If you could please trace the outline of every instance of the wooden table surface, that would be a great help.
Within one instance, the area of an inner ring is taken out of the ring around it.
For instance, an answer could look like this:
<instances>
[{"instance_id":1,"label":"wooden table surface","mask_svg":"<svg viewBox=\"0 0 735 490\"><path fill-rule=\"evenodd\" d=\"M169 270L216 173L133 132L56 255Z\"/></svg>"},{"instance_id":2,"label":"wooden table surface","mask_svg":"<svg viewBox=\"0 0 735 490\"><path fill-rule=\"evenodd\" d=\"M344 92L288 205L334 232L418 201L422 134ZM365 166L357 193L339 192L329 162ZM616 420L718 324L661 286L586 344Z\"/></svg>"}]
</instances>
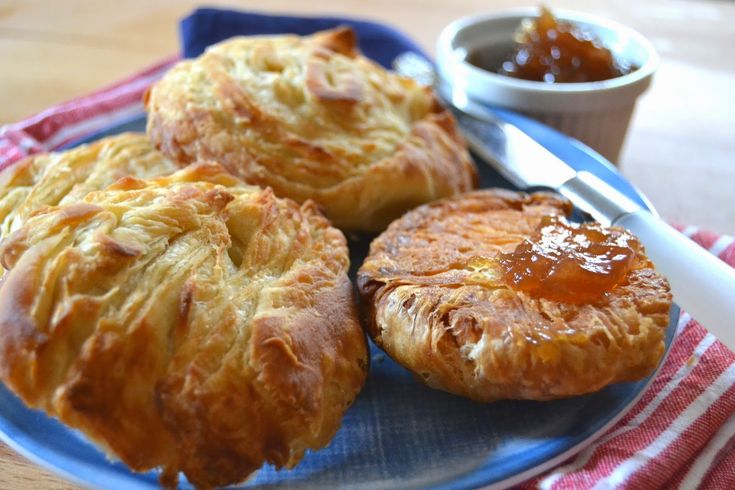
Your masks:
<instances>
[{"instance_id":1,"label":"wooden table surface","mask_svg":"<svg viewBox=\"0 0 735 490\"><path fill-rule=\"evenodd\" d=\"M651 39L663 59L651 89L640 99L621 159L621 171L650 198L663 216L670 220L731 234L735 233L735 57L731 52L735 45L735 3L717 1L557 0L551 7L574 9L605 16L631 26ZM135 72L178 50L177 21L197 5L189 0L65 0L0 0L0 124L19 120L53 104L78 96ZM304 2L293 0L252 0L241 3L241 8L262 11L319 14L341 14L387 22L409 33L431 52L440 29L454 18L473 13L535 3L504 0L327 0ZM0 488L31 489L74 487L33 465L0 443ZM208 5L223 3L209 0Z\"/></svg>"}]
</instances>

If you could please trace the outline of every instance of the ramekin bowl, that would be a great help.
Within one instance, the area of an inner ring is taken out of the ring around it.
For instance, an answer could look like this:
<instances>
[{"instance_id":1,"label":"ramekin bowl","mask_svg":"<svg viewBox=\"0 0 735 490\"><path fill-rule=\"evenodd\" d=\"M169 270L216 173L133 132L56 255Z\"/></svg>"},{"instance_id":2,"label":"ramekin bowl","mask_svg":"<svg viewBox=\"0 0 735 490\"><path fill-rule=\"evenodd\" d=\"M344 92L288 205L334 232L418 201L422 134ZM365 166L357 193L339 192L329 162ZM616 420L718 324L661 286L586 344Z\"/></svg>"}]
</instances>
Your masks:
<instances>
[{"instance_id":1,"label":"ramekin bowl","mask_svg":"<svg viewBox=\"0 0 735 490\"><path fill-rule=\"evenodd\" d=\"M513 36L523 19L539 17L539 8L524 8L464 17L449 24L440 34L437 46L437 65L439 77L455 91L463 92L474 101L491 106L514 110L547 124L585 143L600 153L613 163L617 162L635 106L636 100L649 86L659 61L658 55L650 42L639 33L619 23L586 14L562 10L554 10L557 19L571 22L592 33L619 59L627 61L638 68L628 74L605 81L577 83L550 83L522 80L494 73L467 62L467 55L478 48L497 50L498 55L511 52L513 44Z\"/></svg>"}]
</instances>

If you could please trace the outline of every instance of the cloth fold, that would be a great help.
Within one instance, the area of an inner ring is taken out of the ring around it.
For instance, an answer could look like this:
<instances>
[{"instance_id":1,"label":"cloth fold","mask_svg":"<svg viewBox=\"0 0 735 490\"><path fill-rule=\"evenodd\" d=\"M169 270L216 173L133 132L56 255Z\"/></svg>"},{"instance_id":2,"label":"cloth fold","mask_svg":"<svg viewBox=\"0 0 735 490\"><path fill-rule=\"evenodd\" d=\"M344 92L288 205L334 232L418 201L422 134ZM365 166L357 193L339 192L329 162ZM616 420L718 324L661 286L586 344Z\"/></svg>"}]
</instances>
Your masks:
<instances>
[{"instance_id":1,"label":"cloth fold","mask_svg":"<svg viewBox=\"0 0 735 490\"><path fill-rule=\"evenodd\" d=\"M286 33L305 35L343 25L349 25L357 34L363 54L384 66L389 66L397 55L407 50L428 57L415 42L399 31L387 25L363 20L338 17L310 17L262 14L209 8L202 8L196 10L181 22L180 29L183 56L187 58L199 56L208 46L237 35L262 35Z\"/></svg>"},{"instance_id":2,"label":"cloth fold","mask_svg":"<svg viewBox=\"0 0 735 490\"><path fill-rule=\"evenodd\" d=\"M559 489L564 488L691 488L695 486L718 489L735 489L735 356L686 313L682 313L679 323L679 333L659 374L634 407L607 433L561 465L522 484L523 488ZM0 128L0 170L34 152L53 150L83 136L123 122L142 113L141 99L147 88L165 72L178 57L172 57L140 73L94 93L51 108L23 121ZM208 45L238 34L266 34L287 32L305 34L343 24L350 24L357 32L363 53L388 67L397 54L409 50L426 56L414 42L396 30L381 24L342 18L312 18L264 15L213 9L199 9L181 22L182 54L187 57L199 55ZM691 226L679 230L735 268L735 246L733 238L703 231Z\"/></svg>"}]
</instances>

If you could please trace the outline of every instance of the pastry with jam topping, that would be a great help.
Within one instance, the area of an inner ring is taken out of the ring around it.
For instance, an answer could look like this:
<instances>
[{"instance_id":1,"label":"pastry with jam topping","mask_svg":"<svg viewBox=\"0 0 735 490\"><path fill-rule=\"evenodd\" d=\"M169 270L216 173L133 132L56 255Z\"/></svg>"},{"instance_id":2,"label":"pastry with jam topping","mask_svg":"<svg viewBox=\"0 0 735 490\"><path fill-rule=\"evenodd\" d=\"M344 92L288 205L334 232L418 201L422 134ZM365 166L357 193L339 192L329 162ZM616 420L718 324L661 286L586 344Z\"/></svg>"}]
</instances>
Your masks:
<instances>
[{"instance_id":1,"label":"pastry with jam topping","mask_svg":"<svg viewBox=\"0 0 735 490\"><path fill-rule=\"evenodd\" d=\"M550 193L528 194L496 189L478 191L420 206L396 221L371 244L370 253L358 273L358 286L370 335L380 347L429 386L481 401L504 399L552 399L594 392L611 383L639 380L652 373L662 357L672 298L667 281L657 273L638 240L622 229L593 223L575 224L566 219L573 208L568 200Z\"/></svg>"},{"instance_id":2,"label":"pastry with jam topping","mask_svg":"<svg viewBox=\"0 0 735 490\"><path fill-rule=\"evenodd\" d=\"M515 289L526 291L529 295L564 302L580 304L602 300L614 287L623 282L642 250L638 240L621 228L613 227L607 228L595 223L576 224L570 223L562 217L550 216L542 219L536 233L518 245L513 252L500 254L498 258L506 283Z\"/></svg>"}]
</instances>

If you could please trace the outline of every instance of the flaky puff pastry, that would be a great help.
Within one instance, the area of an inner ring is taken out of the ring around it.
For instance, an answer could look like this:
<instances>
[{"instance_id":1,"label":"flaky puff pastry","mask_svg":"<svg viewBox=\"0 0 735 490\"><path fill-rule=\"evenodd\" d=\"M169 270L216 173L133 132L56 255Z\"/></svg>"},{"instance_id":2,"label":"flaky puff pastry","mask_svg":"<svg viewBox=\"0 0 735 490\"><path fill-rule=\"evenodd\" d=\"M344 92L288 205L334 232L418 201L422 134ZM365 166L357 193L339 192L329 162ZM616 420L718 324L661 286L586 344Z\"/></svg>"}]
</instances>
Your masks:
<instances>
[{"instance_id":1,"label":"flaky puff pastry","mask_svg":"<svg viewBox=\"0 0 735 490\"><path fill-rule=\"evenodd\" d=\"M296 465L306 449L323 447L335 433L345 411L357 395L366 377L367 355L365 337L357 321L352 288L346 273L349 261L345 238L308 202L303 205L275 197L271 191L245 185L215 164L198 164L166 177L148 181L127 177L72 204L49 208L33 216L4 242L0 250L1 263L9 271L0 290L0 378L30 406L40 408L76 428L137 471L163 467L162 483L173 485L180 470L199 488L240 482L267 461L279 467Z\"/></svg>"},{"instance_id":2,"label":"flaky puff pastry","mask_svg":"<svg viewBox=\"0 0 735 490\"><path fill-rule=\"evenodd\" d=\"M0 237L4 237L21 226L34 212L47 206L76 202L92 191L100 190L119 179L129 175L144 179L167 175L181 167L155 149L144 133L125 133L115 136L101 139L93 143L62 152L36 154L3 170L0 174Z\"/></svg>"},{"instance_id":3,"label":"flaky puff pastry","mask_svg":"<svg viewBox=\"0 0 735 490\"><path fill-rule=\"evenodd\" d=\"M477 173L449 112L441 107L431 89L388 71L359 54L354 33L346 27L302 37L293 35L238 37L213 46L197 59L179 62L147 93L148 132L155 145L168 155L185 163L207 158L221 162L227 169L251 183L272 187L277 194L302 202L313 198L337 227L354 230L380 230L411 207L474 188Z\"/></svg>"},{"instance_id":4,"label":"flaky puff pastry","mask_svg":"<svg viewBox=\"0 0 735 490\"><path fill-rule=\"evenodd\" d=\"M610 383L640 379L653 371L662 357L671 301L669 286L644 255L639 255L624 281L607 293L605 299L589 304L571 304L536 298L508 286L498 263L498 254L513 252L517 245L533 235L544 216L567 215L571 210L570 202L550 194L527 194L488 189L426 205L404 215L371 244L370 253L358 273L358 286L367 317L370 335L388 354L430 386L481 401L501 399L525 399L544 400L592 392Z\"/></svg>"}]
</instances>

